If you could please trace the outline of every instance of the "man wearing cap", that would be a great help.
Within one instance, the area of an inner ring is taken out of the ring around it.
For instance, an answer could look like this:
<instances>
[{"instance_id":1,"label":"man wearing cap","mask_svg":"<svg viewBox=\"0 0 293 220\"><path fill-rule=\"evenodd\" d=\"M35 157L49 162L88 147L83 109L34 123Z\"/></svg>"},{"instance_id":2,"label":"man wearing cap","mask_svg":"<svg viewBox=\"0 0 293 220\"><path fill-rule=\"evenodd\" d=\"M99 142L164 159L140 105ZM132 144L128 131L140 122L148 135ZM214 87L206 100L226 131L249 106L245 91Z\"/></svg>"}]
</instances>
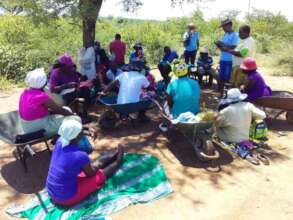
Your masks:
<instances>
[{"instance_id":1,"label":"man wearing cap","mask_svg":"<svg viewBox=\"0 0 293 220\"><path fill-rule=\"evenodd\" d=\"M240 143L249 140L249 130L253 119L264 119L266 116L265 112L257 108L252 104L248 102L244 102L245 99L247 99L247 94L242 94L238 88L235 88L228 90L226 99L221 100L225 107L221 109L218 116L216 120L217 136L223 141L230 143Z\"/></svg>"},{"instance_id":2,"label":"man wearing cap","mask_svg":"<svg viewBox=\"0 0 293 220\"><path fill-rule=\"evenodd\" d=\"M233 31L233 24L231 20L230 19L226 19L221 22L221 26L225 32L224 35L220 41L215 42L216 46L221 50L220 58L219 79L219 89L222 95L225 82L229 82L231 73L232 71L232 54L227 52L227 50L235 49L237 45L238 41L238 35L237 33Z\"/></svg>"},{"instance_id":3,"label":"man wearing cap","mask_svg":"<svg viewBox=\"0 0 293 220\"><path fill-rule=\"evenodd\" d=\"M192 23L190 23L187 27L187 32L184 33L183 37L183 41L185 49L184 53L185 63L194 65L197 52L199 45L200 36L198 31L196 31L196 26Z\"/></svg>"},{"instance_id":4,"label":"man wearing cap","mask_svg":"<svg viewBox=\"0 0 293 220\"><path fill-rule=\"evenodd\" d=\"M204 75L208 75L209 77L209 86L212 86L214 74L215 74L215 70L212 68L213 64L213 58L210 56L209 55L208 51L206 48L202 48L200 52L200 57L198 58L197 67L197 75L200 84L202 83L202 79Z\"/></svg>"},{"instance_id":5,"label":"man wearing cap","mask_svg":"<svg viewBox=\"0 0 293 220\"><path fill-rule=\"evenodd\" d=\"M232 54L233 56L233 70L230 82L231 82L234 87L240 88L241 85L244 84L247 78L246 74L241 70L240 66L242 63L245 57L254 57L256 48L255 47L255 43L254 39L250 36L250 26L246 25L244 25L239 28L239 41L236 49L227 49L227 52Z\"/></svg>"}]
</instances>

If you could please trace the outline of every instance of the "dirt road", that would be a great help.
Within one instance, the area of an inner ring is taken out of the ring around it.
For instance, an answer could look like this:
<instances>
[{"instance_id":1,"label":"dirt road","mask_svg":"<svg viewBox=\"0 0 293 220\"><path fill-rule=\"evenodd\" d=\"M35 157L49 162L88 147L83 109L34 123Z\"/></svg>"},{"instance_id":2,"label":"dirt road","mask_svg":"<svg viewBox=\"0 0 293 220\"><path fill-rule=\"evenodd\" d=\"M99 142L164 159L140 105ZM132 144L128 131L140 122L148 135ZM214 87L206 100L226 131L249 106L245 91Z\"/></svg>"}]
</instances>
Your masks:
<instances>
[{"instance_id":1,"label":"dirt road","mask_svg":"<svg viewBox=\"0 0 293 220\"><path fill-rule=\"evenodd\" d=\"M293 179L293 143L293 126L282 120L274 121L274 125L270 127L270 145L276 152L270 156L272 163L268 166L253 166L240 159L235 160L225 152L221 151L221 160L215 164L203 163L198 162L191 147L184 137L174 131L167 137L161 134L157 128L158 120L156 112L152 112L152 122L144 126L121 125L119 129L106 134L100 133L96 146L95 154L116 147L117 143L125 144L127 151L134 152L147 152L159 157L165 168L174 190L174 193L167 197L148 204L132 206L113 215L113 219L118 220L130 219L135 220L162 220L166 219L187 220L197 219L202 220L253 220L257 219L276 220L293 220L293 191L292 187ZM29 173L24 174L20 165L14 159L11 153L13 148L1 143L0 154L1 173L0 182L0 219L12 219L4 213L6 207L13 203L23 203L35 192L43 188L49 161L49 154L44 152L29 160ZM20 90L15 90L8 94L0 93L0 113L16 109ZM274 90L293 89L293 78L269 77L265 77ZM280 136L278 131L284 131L285 136Z\"/></svg>"}]
</instances>

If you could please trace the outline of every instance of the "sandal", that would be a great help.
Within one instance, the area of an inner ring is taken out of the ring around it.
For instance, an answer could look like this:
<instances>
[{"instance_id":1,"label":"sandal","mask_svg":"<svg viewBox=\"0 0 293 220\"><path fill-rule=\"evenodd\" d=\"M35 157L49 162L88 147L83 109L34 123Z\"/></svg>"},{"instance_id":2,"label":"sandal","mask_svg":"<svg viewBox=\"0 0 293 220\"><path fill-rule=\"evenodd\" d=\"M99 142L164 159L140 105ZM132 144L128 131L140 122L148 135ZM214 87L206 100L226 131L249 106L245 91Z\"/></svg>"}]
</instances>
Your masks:
<instances>
[{"instance_id":1,"label":"sandal","mask_svg":"<svg viewBox=\"0 0 293 220\"><path fill-rule=\"evenodd\" d=\"M252 155L253 154L248 154L245 158L247 161L254 165L260 165L260 164L259 160Z\"/></svg>"},{"instance_id":2,"label":"sandal","mask_svg":"<svg viewBox=\"0 0 293 220\"><path fill-rule=\"evenodd\" d=\"M168 130L168 125L164 123L160 123L159 125L159 129L163 132L166 133Z\"/></svg>"},{"instance_id":3,"label":"sandal","mask_svg":"<svg viewBox=\"0 0 293 220\"><path fill-rule=\"evenodd\" d=\"M261 161L264 165L269 165L270 163L268 157L266 157L266 156L262 154L258 154L257 157L257 159Z\"/></svg>"}]
</instances>

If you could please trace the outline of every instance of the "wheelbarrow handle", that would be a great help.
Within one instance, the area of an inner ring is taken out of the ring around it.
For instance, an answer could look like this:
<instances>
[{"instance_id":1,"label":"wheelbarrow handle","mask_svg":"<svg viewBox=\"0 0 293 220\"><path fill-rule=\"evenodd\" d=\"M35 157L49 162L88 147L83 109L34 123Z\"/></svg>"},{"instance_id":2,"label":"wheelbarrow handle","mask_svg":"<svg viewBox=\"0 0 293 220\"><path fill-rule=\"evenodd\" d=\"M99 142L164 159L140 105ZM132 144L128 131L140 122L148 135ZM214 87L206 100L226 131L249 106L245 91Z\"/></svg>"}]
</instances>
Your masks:
<instances>
[{"instance_id":1,"label":"wheelbarrow handle","mask_svg":"<svg viewBox=\"0 0 293 220\"><path fill-rule=\"evenodd\" d=\"M31 155L29 156L34 156L36 154L29 144L27 144L26 146L25 144L24 150L25 150Z\"/></svg>"}]
</instances>

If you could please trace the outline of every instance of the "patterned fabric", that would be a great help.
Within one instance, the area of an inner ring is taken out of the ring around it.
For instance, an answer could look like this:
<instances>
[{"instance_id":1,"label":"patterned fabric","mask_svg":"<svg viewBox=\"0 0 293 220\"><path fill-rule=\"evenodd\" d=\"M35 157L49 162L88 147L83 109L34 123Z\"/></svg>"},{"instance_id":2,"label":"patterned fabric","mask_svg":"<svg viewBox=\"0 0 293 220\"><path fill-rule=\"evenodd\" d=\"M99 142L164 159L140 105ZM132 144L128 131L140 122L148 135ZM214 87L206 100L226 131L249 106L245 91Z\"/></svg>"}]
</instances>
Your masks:
<instances>
[{"instance_id":1,"label":"patterned fabric","mask_svg":"<svg viewBox=\"0 0 293 220\"><path fill-rule=\"evenodd\" d=\"M172 189L170 184L166 176L163 168L159 161L156 157L146 154L125 154L123 165L120 169L112 178L108 179L103 188L93 194L81 203L70 208L64 208L58 207L51 203L51 202L46 189L43 190L28 203L23 206L14 206L7 209L6 212L12 216L32 219L44 220L49 219L59 220L91 219L95 219L99 216L106 216L125 208L133 204L149 202L158 199L171 193Z\"/></svg>"}]
</instances>

